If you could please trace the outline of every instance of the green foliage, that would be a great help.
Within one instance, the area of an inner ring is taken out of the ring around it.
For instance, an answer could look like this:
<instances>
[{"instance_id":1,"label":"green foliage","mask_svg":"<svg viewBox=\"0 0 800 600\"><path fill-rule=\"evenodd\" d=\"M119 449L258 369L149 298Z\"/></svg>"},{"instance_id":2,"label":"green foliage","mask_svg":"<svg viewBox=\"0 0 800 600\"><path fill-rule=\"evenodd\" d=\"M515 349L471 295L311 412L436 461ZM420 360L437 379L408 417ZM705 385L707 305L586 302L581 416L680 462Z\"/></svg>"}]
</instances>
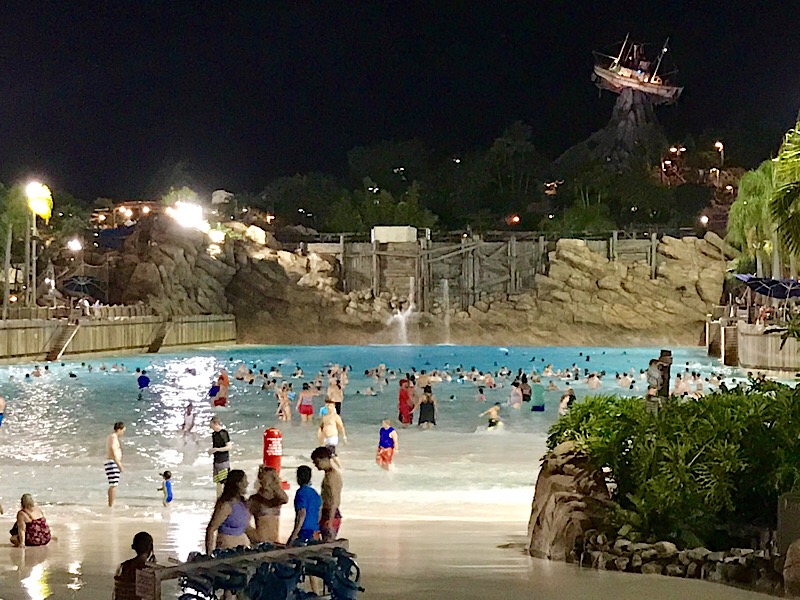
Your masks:
<instances>
[{"instance_id":1,"label":"green foliage","mask_svg":"<svg viewBox=\"0 0 800 600\"><path fill-rule=\"evenodd\" d=\"M578 200L561 215L554 215L552 220L549 215L542 218L539 227L544 231L556 233L562 236L566 236L575 234L607 232L617 228L615 222L610 218L608 206L602 203L598 199L593 202L587 194Z\"/></svg>"},{"instance_id":2,"label":"green foliage","mask_svg":"<svg viewBox=\"0 0 800 600\"><path fill-rule=\"evenodd\" d=\"M386 190L377 189L374 182L368 179L364 183L364 189L356 192L350 196L342 196L332 207L326 225L330 230L359 233L368 232L373 226L388 225L408 225L420 228L433 228L438 217L421 205L419 199L419 185L415 183L398 199Z\"/></svg>"},{"instance_id":3,"label":"green foliage","mask_svg":"<svg viewBox=\"0 0 800 600\"><path fill-rule=\"evenodd\" d=\"M298 224L306 226L316 227L325 224L331 205L344 191L335 178L321 173L313 172L303 175L299 174L289 177L282 177L271 182L264 190L257 199L253 199L254 205L259 208L271 211L277 216L278 222L284 225L291 225Z\"/></svg>"},{"instance_id":4,"label":"green foliage","mask_svg":"<svg viewBox=\"0 0 800 600\"><path fill-rule=\"evenodd\" d=\"M189 187L185 186L178 189L172 188L166 194L162 196L161 201L163 205L168 206L174 205L177 202L198 203L199 199L198 194Z\"/></svg>"},{"instance_id":5,"label":"green foliage","mask_svg":"<svg viewBox=\"0 0 800 600\"><path fill-rule=\"evenodd\" d=\"M777 157L774 162L775 166L776 186L771 199L771 207L772 215L778 225L778 230L785 245L791 252L796 253L800 252L800 120L794 128L790 130L785 136Z\"/></svg>"},{"instance_id":6,"label":"green foliage","mask_svg":"<svg viewBox=\"0 0 800 600\"><path fill-rule=\"evenodd\" d=\"M770 250L772 233L774 226L773 217L770 211L770 205L775 189L775 162L765 161L756 169L748 172L740 179L737 197L729 211L727 239L750 257L762 260Z\"/></svg>"},{"instance_id":7,"label":"green foliage","mask_svg":"<svg viewBox=\"0 0 800 600\"><path fill-rule=\"evenodd\" d=\"M347 158L353 183L357 185L369 177L380 189L386 190L395 197L399 197L409 189L413 182L427 179L431 161L431 152L420 140L407 140L405 141L384 141L368 146L354 148L348 152Z\"/></svg>"},{"instance_id":8,"label":"green foliage","mask_svg":"<svg viewBox=\"0 0 800 600\"><path fill-rule=\"evenodd\" d=\"M669 539L685 545L717 546L719 532L732 524L776 525L779 494L800 488L800 392L778 383L752 383L748 386L684 402L672 399L655 414L646 411L643 399L608 396L591 397L576 405L551 428L547 444L550 449L569 439L586 452L596 467L607 469L613 481L615 508L606 515L606 527L614 530L628 524L631 536L646 540Z\"/></svg>"}]
</instances>

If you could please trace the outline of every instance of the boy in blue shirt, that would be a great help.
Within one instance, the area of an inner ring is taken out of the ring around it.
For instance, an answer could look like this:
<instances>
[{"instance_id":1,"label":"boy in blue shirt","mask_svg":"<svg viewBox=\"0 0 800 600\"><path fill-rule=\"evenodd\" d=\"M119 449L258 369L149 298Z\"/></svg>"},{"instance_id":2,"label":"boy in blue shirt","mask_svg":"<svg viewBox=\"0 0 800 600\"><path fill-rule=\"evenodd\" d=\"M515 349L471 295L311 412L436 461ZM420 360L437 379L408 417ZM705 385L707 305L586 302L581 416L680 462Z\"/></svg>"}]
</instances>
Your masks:
<instances>
[{"instance_id":1,"label":"boy in blue shirt","mask_svg":"<svg viewBox=\"0 0 800 600\"><path fill-rule=\"evenodd\" d=\"M171 476L171 471L166 471L161 474L164 480L162 486L157 490L163 492L163 500L162 500L164 507L169 506L173 499Z\"/></svg>"},{"instance_id":2,"label":"boy in blue shirt","mask_svg":"<svg viewBox=\"0 0 800 600\"><path fill-rule=\"evenodd\" d=\"M295 494L294 503L296 516L293 530L286 544L291 545L297 540L304 542L320 539L319 524L320 511L322 506L321 496L310 486L312 471L310 467L304 465L297 468L297 482L300 487Z\"/></svg>"}]
</instances>

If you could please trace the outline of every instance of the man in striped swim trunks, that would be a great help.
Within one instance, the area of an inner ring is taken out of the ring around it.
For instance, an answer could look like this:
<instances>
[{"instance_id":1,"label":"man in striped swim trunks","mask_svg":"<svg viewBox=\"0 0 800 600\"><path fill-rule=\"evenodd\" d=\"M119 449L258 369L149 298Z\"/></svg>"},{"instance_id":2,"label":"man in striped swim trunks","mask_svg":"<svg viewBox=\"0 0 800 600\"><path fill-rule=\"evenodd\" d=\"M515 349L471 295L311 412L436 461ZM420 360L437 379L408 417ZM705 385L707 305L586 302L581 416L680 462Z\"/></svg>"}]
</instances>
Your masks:
<instances>
[{"instance_id":1,"label":"man in striped swim trunks","mask_svg":"<svg viewBox=\"0 0 800 600\"><path fill-rule=\"evenodd\" d=\"M107 438L106 443L107 453L106 451L105 472L108 482L108 506L112 507L116 498L116 492L122 470L122 452L120 442L120 437L124 434L125 426L123 422L116 422L114 425L114 431Z\"/></svg>"}]
</instances>

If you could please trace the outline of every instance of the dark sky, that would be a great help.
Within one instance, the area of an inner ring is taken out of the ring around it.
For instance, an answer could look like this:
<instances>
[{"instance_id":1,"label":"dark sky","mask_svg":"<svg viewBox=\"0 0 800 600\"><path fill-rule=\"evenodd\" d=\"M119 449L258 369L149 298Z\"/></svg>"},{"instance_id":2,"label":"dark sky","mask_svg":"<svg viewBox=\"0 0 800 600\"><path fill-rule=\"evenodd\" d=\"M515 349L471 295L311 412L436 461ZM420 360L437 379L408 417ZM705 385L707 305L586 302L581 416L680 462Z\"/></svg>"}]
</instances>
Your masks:
<instances>
[{"instance_id":1,"label":"dark sky","mask_svg":"<svg viewBox=\"0 0 800 600\"><path fill-rule=\"evenodd\" d=\"M206 189L261 190L273 177L312 170L344 173L348 148L381 140L417 137L445 151L485 145L519 118L532 124L536 146L551 158L604 124L610 115L611 99L600 100L591 82L592 50L609 47L630 32L634 37L658 43L670 34L672 55L686 89L678 106L658 109L661 120L675 135L738 124L773 126L776 132L791 126L800 106L800 7L794 2L598 2L578 1L402 2L347 0L328 2L149 2L138 0L98 2L11 2L0 3L0 180L9 183L35 175L80 197L139 197L151 190L157 174L180 162L188 164Z\"/></svg>"}]
</instances>

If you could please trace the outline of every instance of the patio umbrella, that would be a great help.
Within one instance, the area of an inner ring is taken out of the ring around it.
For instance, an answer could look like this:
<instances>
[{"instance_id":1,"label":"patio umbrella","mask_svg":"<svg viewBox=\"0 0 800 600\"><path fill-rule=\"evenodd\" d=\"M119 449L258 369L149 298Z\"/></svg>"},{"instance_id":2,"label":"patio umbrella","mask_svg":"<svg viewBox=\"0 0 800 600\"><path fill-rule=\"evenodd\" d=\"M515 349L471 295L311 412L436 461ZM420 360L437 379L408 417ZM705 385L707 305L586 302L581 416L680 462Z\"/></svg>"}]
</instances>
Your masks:
<instances>
[{"instance_id":1,"label":"patio umbrella","mask_svg":"<svg viewBox=\"0 0 800 600\"><path fill-rule=\"evenodd\" d=\"M800 297L800 281L793 279L778 279L759 277L747 274L737 274L736 278L745 283L754 292L771 298L782 299L795 298Z\"/></svg>"},{"instance_id":2,"label":"patio umbrella","mask_svg":"<svg viewBox=\"0 0 800 600\"><path fill-rule=\"evenodd\" d=\"M102 298L104 293L99 280L95 277L83 275L73 275L64 281L62 286L65 291L71 295L81 297L86 296L90 296L94 298Z\"/></svg>"}]
</instances>

